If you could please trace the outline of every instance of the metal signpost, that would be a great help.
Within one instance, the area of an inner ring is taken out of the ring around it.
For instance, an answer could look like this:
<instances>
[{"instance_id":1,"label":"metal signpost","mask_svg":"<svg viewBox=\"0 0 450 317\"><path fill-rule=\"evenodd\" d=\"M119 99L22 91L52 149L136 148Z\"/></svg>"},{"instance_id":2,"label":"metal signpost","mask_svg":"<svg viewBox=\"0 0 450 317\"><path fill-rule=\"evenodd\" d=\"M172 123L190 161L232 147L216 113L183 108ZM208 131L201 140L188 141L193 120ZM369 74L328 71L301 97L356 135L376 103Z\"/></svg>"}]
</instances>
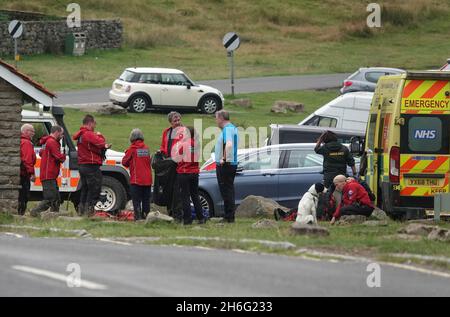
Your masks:
<instances>
[{"instance_id":1,"label":"metal signpost","mask_svg":"<svg viewBox=\"0 0 450 317\"><path fill-rule=\"evenodd\" d=\"M234 52L240 45L240 40L237 34L233 32L229 32L224 36L223 40L223 44L227 51L227 56L229 57L230 65L231 89L231 93L234 98Z\"/></svg>"},{"instance_id":2,"label":"metal signpost","mask_svg":"<svg viewBox=\"0 0 450 317\"><path fill-rule=\"evenodd\" d=\"M16 20L14 20L9 23L8 30L9 33L14 40L14 54L15 66L17 69L17 63L20 57L19 58L17 47L17 39L22 35L23 31L23 25L20 21Z\"/></svg>"}]
</instances>

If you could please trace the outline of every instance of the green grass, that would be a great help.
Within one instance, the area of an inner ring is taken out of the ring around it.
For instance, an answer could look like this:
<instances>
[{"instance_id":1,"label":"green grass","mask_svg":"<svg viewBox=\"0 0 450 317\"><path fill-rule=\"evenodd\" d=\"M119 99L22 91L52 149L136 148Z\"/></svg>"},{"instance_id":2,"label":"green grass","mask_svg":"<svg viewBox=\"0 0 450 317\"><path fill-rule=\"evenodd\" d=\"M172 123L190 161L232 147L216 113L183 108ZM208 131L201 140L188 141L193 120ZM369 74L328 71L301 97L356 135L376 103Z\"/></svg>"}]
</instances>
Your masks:
<instances>
[{"instance_id":1,"label":"green grass","mask_svg":"<svg viewBox=\"0 0 450 317\"><path fill-rule=\"evenodd\" d=\"M325 91L298 91L263 93L237 95L236 98L248 98L252 100L253 108L249 109L243 109L229 104L230 96L226 96L225 108L231 112L231 119L237 126L246 129L250 127L260 128L268 134L267 128L272 122L296 124L320 106L339 95L337 90L327 90ZM162 112L149 112L151 113L137 114L130 113L123 115L96 115L97 125L97 130L104 134L108 142L113 143L113 150L124 151L129 145L129 134L133 128L139 128L144 132L145 140L152 152L160 148L162 130L168 127L167 114ZM275 100L290 100L300 102L305 105L305 112L298 114L276 114L269 112ZM214 116L197 113L182 113L182 122L186 125L194 125L194 119L201 119L203 131L209 127L216 127ZM66 108L65 123L71 133L75 133L80 126L85 112ZM203 139L204 151L210 151L215 139L216 138L206 135ZM249 145L248 139L242 141ZM262 141L266 138L262 135ZM209 152L205 156L209 157Z\"/></svg>"},{"instance_id":2,"label":"green grass","mask_svg":"<svg viewBox=\"0 0 450 317\"><path fill-rule=\"evenodd\" d=\"M259 1L247 0L186 0L182 1L164 0L131 0L126 2L114 1L85 0L77 2L81 5L82 19L103 18L120 18L124 25L124 44L122 49L89 51L85 57L75 57L56 55L24 56L19 64L20 69L53 90L69 90L85 88L108 87L125 67L142 66L172 67L182 69L195 80L227 78L229 74L228 63L222 41L224 34L230 31L236 31L242 39L241 47L235 52L236 77L287 75L317 73L352 72L362 66L386 66L410 69L429 69L441 66L449 55L450 42L445 40L450 24L448 17L450 10L450 1L411 0L407 1L378 1L382 6L382 28L369 30L365 25L367 16L366 5L371 1L345 0L328 0L324 1L306 0L263 0ZM0 0L0 4L7 9L36 10L51 15L67 16L66 3L51 0L13 1ZM12 56L3 56L7 61L12 62Z\"/></svg>"},{"instance_id":3,"label":"green grass","mask_svg":"<svg viewBox=\"0 0 450 317\"><path fill-rule=\"evenodd\" d=\"M330 236L318 238L292 235L290 231L290 222L279 222L279 228L273 229L254 229L250 226L258 219L249 219L239 218L235 224L225 225L209 222L203 226L184 226L177 224L151 224L123 222L108 222L85 219L74 222L63 221L59 219L46 222L41 220L28 218L19 220L4 214L0 216L0 224L29 225L40 227L48 230L40 231L0 228L0 231L14 231L27 234L33 237L67 237L72 235L65 233L58 233L50 232L48 228L56 228L68 230L85 229L95 238L157 237L161 240L146 242L154 244L174 244L190 246L199 246L229 249L241 249L258 252L270 252L289 255L298 255L296 250L303 248L317 249L329 252L356 255L386 260L391 260L390 253L408 253L412 254L450 257L450 243L430 241L424 239L417 241L407 241L396 237L396 231L407 224L391 221L387 227L367 227L362 225L340 226L331 226L327 223L320 224L330 229ZM288 250L274 249L255 242L246 243L241 239L254 239L293 243L296 248ZM220 241L210 240L206 241L192 240L184 237L216 237L224 239ZM441 223L440 226L450 229L450 223ZM442 264L436 263L429 263L437 266L442 268ZM408 261L396 259L396 261Z\"/></svg>"}]
</instances>

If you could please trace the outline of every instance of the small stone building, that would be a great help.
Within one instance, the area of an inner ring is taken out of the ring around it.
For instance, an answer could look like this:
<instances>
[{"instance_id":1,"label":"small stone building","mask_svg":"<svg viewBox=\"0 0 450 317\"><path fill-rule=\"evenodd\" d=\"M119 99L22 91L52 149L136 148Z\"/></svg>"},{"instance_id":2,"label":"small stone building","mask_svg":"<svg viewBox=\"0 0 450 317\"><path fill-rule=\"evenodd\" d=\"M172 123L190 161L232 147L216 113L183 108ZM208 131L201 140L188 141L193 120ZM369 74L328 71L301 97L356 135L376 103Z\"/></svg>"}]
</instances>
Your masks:
<instances>
[{"instance_id":1,"label":"small stone building","mask_svg":"<svg viewBox=\"0 0 450 317\"><path fill-rule=\"evenodd\" d=\"M17 213L18 190L20 189L20 142L21 114L22 106L26 103L39 103L47 107L52 107L53 103L54 94L41 85L32 80L31 78L15 69L14 67L0 60L0 212Z\"/></svg>"}]
</instances>

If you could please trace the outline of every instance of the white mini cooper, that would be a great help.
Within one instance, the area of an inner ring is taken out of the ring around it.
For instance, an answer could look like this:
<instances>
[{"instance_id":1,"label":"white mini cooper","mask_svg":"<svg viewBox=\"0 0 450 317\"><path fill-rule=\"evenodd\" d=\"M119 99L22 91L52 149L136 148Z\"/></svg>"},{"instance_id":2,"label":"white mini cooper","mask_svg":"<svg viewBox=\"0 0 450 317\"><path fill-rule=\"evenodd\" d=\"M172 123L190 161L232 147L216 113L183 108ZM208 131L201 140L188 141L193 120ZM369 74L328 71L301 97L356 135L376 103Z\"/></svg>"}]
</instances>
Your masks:
<instances>
[{"instance_id":1,"label":"white mini cooper","mask_svg":"<svg viewBox=\"0 0 450 317\"><path fill-rule=\"evenodd\" d=\"M189 77L180 70L161 68L127 68L118 79L113 82L112 88L109 93L110 100L114 103L126 108L128 107L131 112L143 113L150 108L166 108L173 109L188 108L197 109L207 114L212 114L221 109L224 102L223 94L219 90L209 86L195 84Z\"/></svg>"}]
</instances>

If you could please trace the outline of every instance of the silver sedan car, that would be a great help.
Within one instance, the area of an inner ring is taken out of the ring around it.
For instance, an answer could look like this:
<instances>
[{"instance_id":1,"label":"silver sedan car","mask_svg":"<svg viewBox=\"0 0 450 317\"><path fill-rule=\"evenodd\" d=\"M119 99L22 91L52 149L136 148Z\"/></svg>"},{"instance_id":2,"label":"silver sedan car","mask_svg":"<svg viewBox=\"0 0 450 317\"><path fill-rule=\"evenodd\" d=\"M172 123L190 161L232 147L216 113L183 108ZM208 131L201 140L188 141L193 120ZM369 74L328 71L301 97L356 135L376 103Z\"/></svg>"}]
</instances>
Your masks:
<instances>
[{"instance_id":1,"label":"silver sedan car","mask_svg":"<svg viewBox=\"0 0 450 317\"><path fill-rule=\"evenodd\" d=\"M394 68L371 67L369 68L361 68L357 71L351 75L343 82L343 87L339 90L343 94L350 92L363 91L367 91L371 92L375 91L376 85L380 76L401 74L406 72L405 70Z\"/></svg>"}]
</instances>

